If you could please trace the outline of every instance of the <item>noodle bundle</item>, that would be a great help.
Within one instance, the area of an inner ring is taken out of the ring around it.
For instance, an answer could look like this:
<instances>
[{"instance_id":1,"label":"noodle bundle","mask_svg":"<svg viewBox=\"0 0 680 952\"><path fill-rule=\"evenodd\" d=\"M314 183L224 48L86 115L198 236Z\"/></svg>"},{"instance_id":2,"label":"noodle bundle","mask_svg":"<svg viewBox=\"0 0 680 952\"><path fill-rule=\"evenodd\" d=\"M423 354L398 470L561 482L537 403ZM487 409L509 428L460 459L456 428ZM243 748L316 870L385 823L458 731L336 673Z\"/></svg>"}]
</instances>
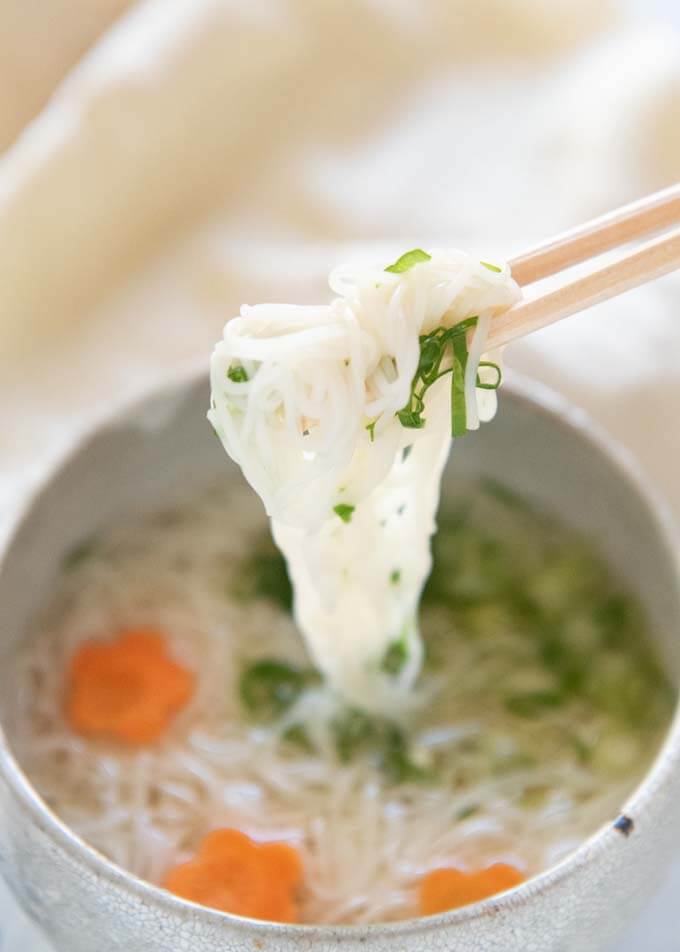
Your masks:
<instances>
[{"instance_id":1,"label":"noodle bundle","mask_svg":"<svg viewBox=\"0 0 680 952\"><path fill-rule=\"evenodd\" d=\"M441 473L448 454L452 427L462 412L463 430L476 428L495 413L496 397L480 365L491 317L511 306L521 294L506 265L493 265L454 250L407 253L389 269L334 270L329 284L337 296L327 306L260 305L246 308L226 326L211 361L212 398L209 418L227 450L265 504L276 542L286 556L295 592L295 616L315 662L338 694L361 707L386 711L401 707L405 689L411 687L420 669L422 653L417 620L418 601L431 567L430 538L434 531ZM439 374L419 397L414 384L429 367L430 351L437 354ZM463 322L458 347L449 352L447 333Z\"/></svg>"}]
</instances>

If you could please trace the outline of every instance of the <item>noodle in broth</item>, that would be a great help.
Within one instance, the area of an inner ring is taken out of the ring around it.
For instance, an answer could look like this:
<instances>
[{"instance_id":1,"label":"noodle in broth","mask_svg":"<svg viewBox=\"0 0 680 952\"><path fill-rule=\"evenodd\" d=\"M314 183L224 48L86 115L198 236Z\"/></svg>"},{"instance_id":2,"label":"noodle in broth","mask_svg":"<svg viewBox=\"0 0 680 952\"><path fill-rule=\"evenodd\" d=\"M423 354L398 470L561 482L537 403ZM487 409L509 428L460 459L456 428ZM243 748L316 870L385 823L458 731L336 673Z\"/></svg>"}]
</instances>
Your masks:
<instances>
[{"instance_id":1,"label":"noodle in broth","mask_svg":"<svg viewBox=\"0 0 680 952\"><path fill-rule=\"evenodd\" d=\"M56 592L36 626L35 635L17 663L17 693L10 738L33 784L68 825L115 862L152 882L161 883L168 868L194 854L201 838L212 829L231 826L261 840L284 840L299 847L305 872L299 917L305 922L376 922L417 915L416 885L425 871L447 864L473 869L502 859L530 875L548 867L605 822L611 822L652 757L671 709L671 697L647 646L644 621L631 597L622 593L587 546L548 519L490 489L464 487L459 499L446 499L435 546L434 570L423 604L424 663L417 698L402 729L407 740L405 770L398 772L378 747L361 745L343 762L336 733L320 730L307 748L288 734L291 724L353 715L315 682L282 717L263 719L243 706L239 686L245 670L262 659L281 659L304 668L309 664L289 610L290 596L284 565L270 541L259 500L243 486L209 490L187 505L135 525L115 527L68 557ZM75 736L63 715L64 678L71 656L84 641L142 623L164 632L173 655L197 673L197 693L157 744L141 749Z\"/></svg>"}]
</instances>

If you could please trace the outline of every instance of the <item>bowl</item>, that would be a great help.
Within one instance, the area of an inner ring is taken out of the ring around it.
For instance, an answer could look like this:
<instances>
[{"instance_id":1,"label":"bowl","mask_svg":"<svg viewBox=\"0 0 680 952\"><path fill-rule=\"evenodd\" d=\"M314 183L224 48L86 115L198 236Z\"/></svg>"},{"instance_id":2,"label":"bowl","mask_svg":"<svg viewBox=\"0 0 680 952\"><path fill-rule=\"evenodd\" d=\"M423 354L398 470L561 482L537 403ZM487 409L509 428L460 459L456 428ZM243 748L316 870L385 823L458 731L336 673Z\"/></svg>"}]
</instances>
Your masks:
<instances>
[{"instance_id":1,"label":"bowl","mask_svg":"<svg viewBox=\"0 0 680 952\"><path fill-rule=\"evenodd\" d=\"M11 749L12 652L55 580L61 560L73 546L119 517L143 516L216 478L241 478L212 435L205 418L209 387L206 376L193 374L138 403L118 410L72 447L17 516L15 529L0 555L0 723L0 869L27 913L43 926L58 952L224 952L235 949L320 952L341 949L347 952L583 952L605 948L653 890L679 841L680 823L680 725L677 716L647 776L614 817L558 864L508 893L442 915L384 925L324 926L264 923L219 912L181 900L117 867L88 845L51 812L25 776ZM655 498L631 459L578 411L544 388L517 378L505 386L497 419L454 447L444 481L489 475L595 540L600 551L645 603L655 635L657 652L673 684L680 685L680 572L670 519L663 505Z\"/></svg>"}]
</instances>

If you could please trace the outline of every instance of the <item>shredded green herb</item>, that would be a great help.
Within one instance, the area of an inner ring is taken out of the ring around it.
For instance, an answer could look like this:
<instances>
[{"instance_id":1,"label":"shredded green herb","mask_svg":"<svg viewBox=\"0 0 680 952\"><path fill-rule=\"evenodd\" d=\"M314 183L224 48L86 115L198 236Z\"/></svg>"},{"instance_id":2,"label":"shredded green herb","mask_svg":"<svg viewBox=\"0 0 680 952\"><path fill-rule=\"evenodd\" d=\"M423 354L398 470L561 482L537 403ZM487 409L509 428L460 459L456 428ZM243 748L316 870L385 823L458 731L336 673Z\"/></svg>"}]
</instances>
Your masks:
<instances>
[{"instance_id":1,"label":"shredded green herb","mask_svg":"<svg viewBox=\"0 0 680 952\"><path fill-rule=\"evenodd\" d=\"M237 383L247 382L249 378L247 373L244 367L240 365L232 365L228 368L227 375L230 380Z\"/></svg>"},{"instance_id":2,"label":"shredded green herb","mask_svg":"<svg viewBox=\"0 0 680 952\"><path fill-rule=\"evenodd\" d=\"M365 429L369 432L369 437L371 444L375 439L375 428L377 421L376 419L365 426Z\"/></svg>"},{"instance_id":3,"label":"shredded green herb","mask_svg":"<svg viewBox=\"0 0 680 952\"><path fill-rule=\"evenodd\" d=\"M325 756L328 742L341 763L362 759L393 784L433 782L458 754L482 771L483 780L518 775L521 806L541 799L541 792L530 776L537 763L532 737L550 735L557 757L604 775L614 774L648 748L647 742L667 719L674 698L644 637L646 621L636 601L615 585L587 545L553 528L551 522L503 485L486 478L482 493L451 500L443 506L433 544L434 568L422 600L427 678L451 668L452 649L448 632L454 629L463 649L483 665L496 658L478 697L481 708L499 715L502 729L490 725L480 735L453 741L444 748L435 745L422 763L413 739L420 731L420 723L406 729L384 717L343 706L317 727L327 738L316 747L317 730L297 716L299 699L316 684L317 672L273 659L261 659L243 673L241 691L244 707L255 722L271 722L287 756ZM268 537L243 553L232 579L244 575L248 597L291 598L285 564ZM385 676L398 676L407 660L411 642L397 637L377 663ZM460 788L459 820L474 815L474 776ZM395 555L392 568L385 568L387 585L403 583L402 560ZM591 722L605 725L594 731Z\"/></svg>"},{"instance_id":4,"label":"shredded green herb","mask_svg":"<svg viewBox=\"0 0 680 952\"><path fill-rule=\"evenodd\" d=\"M390 675L395 676L399 674L403 669L408 660L408 647L404 638L399 638L391 643L386 651L381 664L381 670Z\"/></svg>"},{"instance_id":5,"label":"shredded green herb","mask_svg":"<svg viewBox=\"0 0 680 952\"><path fill-rule=\"evenodd\" d=\"M410 756L408 742L402 730L392 722L383 718L374 717L356 708L345 708L329 725L339 759L345 764L361 753L371 756L392 783L430 780L431 772L414 763ZM245 669L241 677L239 688L242 702L251 715L262 721L271 721L281 717L291 708L306 690L320 682L320 675L313 669L300 667L276 659L264 658L255 662ZM294 723L281 734L282 740L307 752L313 752L314 747L303 724Z\"/></svg>"},{"instance_id":6,"label":"shredded green herb","mask_svg":"<svg viewBox=\"0 0 680 952\"><path fill-rule=\"evenodd\" d=\"M602 632L604 644L611 649L620 649L626 645L630 631L635 630L635 626L640 624L635 608L630 600L618 594L613 594L594 609L594 620Z\"/></svg>"},{"instance_id":7,"label":"shredded green herb","mask_svg":"<svg viewBox=\"0 0 680 952\"><path fill-rule=\"evenodd\" d=\"M351 522L352 516L356 507L350 504L340 503L333 507L334 512L343 522L347 523Z\"/></svg>"},{"instance_id":8,"label":"shredded green herb","mask_svg":"<svg viewBox=\"0 0 680 952\"><path fill-rule=\"evenodd\" d=\"M93 557L96 553L97 546L94 538L90 537L72 547L66 554L63 559L61 565L63 571L68 572L73 571Z\"/></svg>"},{"instance_id":9,"label":"shredded green herb","mask_svg":"<svg viewBox=\"0 0 680 952\"><path fill-rule=\"evenodd\" d=\"M332 722L331 726L338 756L343 763L347 763L360 753L372 755L391 783L426 782L433 779L433 772L417 765L410 756L408 744L405 734L398 726L391 722L380 718L373 718L358 709L347 709Z\"/></svg>"},{"instance_id":10,"label":"shredded green herb","mask_svg":"<svg viewBox=\"0 0 680 952\"><path fill-rule=\"evenodd\" d=\"M241 677L239 687L241 700L250 713L264 720L270 720L281 715L295 703L306 688L320 679L318 673L312 669L301 668L291 664L274 659L265 658L255 662L245 669Z\"/></svg>"},{"instance_id":11,"label":"shredded green herb","mask_svg":"<svg viewBox=\"0 0 680 952\"><path fill-rule=\"evenodd\" d=\"M495 381L491 382L483 382L478 372L475 386L480 389L495 390L499 388L502 382L502 372L500 366L496 363L488 361L480 361L478 367L479 368L486 367L493 368L497 374Z\"/></svg>"},{"instance_id":12,"label":"shredded green herb","mask_svg":"<svg viewBox=\"0 0 680 952\"><path fill-rule=\"evenodd\" d=\"M523 809L536 810L544 806L551 792L550 786L543 784L535 784L525 787L519 798L519 803Z\"/></svg>"},{"instance_id":13,"label":"shredded green herb","mask_svg":"<svg viewBox=\"0 0 680 952\"><path fill-rule=\"evenodd\" d=\"M525 500L512 490L502 483L490 477L485 477L480 480L480 484L485 492L510 509L526 510L528 508Z\"/></svg>"},{"instance_id":14,"label":"shredded green herb","mask_svg":"<svg viewBox=\"0 0 680 952\"><path fill-rule=\"evenodd\" d=\"M385 268L385 272L396 273L403 273L409 270L417 264L431 260L431 256L421 249L417 248L405 253L391 265Z\"/></svg>"},{"instance_id":15,"label":"shredded green herb","mask_svg":"<svg viewBox=\"0 0 680 952\"><path fill-rule=\"evenodd\" d=\"M576 734L572 732L567 739L570 746L571 746L575 753L579 762L583 764L587 764L591 761L593 752L592 746L586 743Z\"/></svg>"},{"instance_id":16,"label":"shredded green herb","mask_svg":"<svg viewBox=\"0 0 680 952\"><path fill-rule=\"evenodd\" d=\"M453 360L451 390L451 407L452 437L464 436L467 431L467 414L465 398L465 376L468 358L467 341L464 334L453 338Z\"/></svg>"},{"instance_id":17,"label":"shredded green herb","mask_svg":"<svg viewBox=\"0 0 680 952\"><path fill-rule=\"evenodd\" d=\"M547 708L553 708L561 706L564 700L562 695L556 691L534 691L516 694L506 697L504 703L507 710L515 715L527 718L539 716Z\"/></svg>"},{"instance_id":18,"label":"shredded green herb","mask_svg":"<svg viewBox=\"0 0 680 952\"><path fill-rule=\"evenodd\" d=\"M503 776L524 770L532 769L537 763L536 758L522 751L515 752L501 755L495 758L491 765L491 773L495 776Z\"/></svg>"},{"instance_id":19,"label":"shredded green herb","mask_svg":"<svg viewBox=\"0 0 680 952\"><path fill-rule=\"evenodd\" d=\"M389 724L384 730L383 749L380 764L388 779L395 784L410 782L422 783L434 780L434 772L422 767L414 762L410 755L407 740L402 730L394 725Z\"/></svg>"},{"instance_id":20,"label":"shredded green herb","mask_svg":"<svg viewBox=\"0 0 680 952\"><path fill-rule=\"evenodd\" d=\"M481 263L484 267L493 272L497 273L501 273L502 269L499 267L488 262L482 260Z\"/></svg>"},{"instance_id":21,"label":"shredded green herb","mask_svg":"<svg viewBox=\"0 0 680 952\"><path fill-rule=\"evenodd\" d=\"M339 759L344 763L349 762L358 751L365 747L370 740L375 737L376 731L375 723L368 715L357 709L348 709L332 721L331 728L334 737L336 749Z\"/></svg>"},{"instance_id":22,"label":"shredded green herb","mask_svg":"<svg viewBox=\"0 0 680 952\"><path fill-rule=\"evenodd\" d=\"M403 448L402 455L402 461L403 463L407 461L413 449L413 445L410 444Z\"/></svg>"},{"instance_id":23,"label":"shredded green herb","mask_svg":"<svg viewBox=\"0 0 680 952\"><path fill-rule=\"evenodd\" d=\"M314 745L311 740L307 731L302 724L293 724L284 731L281 738L286 742L294 746L307 753L313 753L315 749Z\"/></svg>"},{"instance_id":24,"label":"shredded green herb","mask_svg":"<svg viewBox=\"0 0 680 952\"><path fill-rule=\"evenodd\" d=\"M249 601L256 598L263 598L279 606L288 614L292 613L293 599L293 592L284 557L274 545L268 534L252 548L253 549L239 566L230 585L229 594L240 601Z\"/></svg>"},{"instance_id":25,"label":"shredded green herb","mask_svg":"<svg viewBox=\"0 0 680 952\"><path fill-rule=\"evenodd\" d=\"M425 396L429 388L438 380L447 374L452 373L452 432L454 436L462 436L466 431L466 419L464 395L464 374L467 361L467 347L466 332L477 324L477 317L473 316L450 328L440 327L419 338L420 348L419 362L411 384L411 392L407 404L396 414L404 427L419 429L425 426L423 414L425 407ZM443 367L444 361L447 354L451 357L451 365Z\"/></svg>"}]
</instances>

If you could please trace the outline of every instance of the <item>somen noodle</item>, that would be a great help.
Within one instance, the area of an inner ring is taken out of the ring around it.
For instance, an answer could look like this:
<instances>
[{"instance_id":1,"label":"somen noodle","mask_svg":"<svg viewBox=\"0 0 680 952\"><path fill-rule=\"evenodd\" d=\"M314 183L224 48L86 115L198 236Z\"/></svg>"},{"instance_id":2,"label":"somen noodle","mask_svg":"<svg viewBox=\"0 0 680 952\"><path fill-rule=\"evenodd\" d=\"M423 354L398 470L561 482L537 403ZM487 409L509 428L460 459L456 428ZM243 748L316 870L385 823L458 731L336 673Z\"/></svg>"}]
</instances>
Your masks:
<instances>
[{"instance_id":1,"label":"somen noodle","mask_svg":"<svg viewBox=\"0 0 680 952\"><path fill-rule=\"evenodd\" d=\"M212 402L209 417L225 447L264 502L276 542L285 555L295 591L295 618L316 664L336 691L362 708L387 712L401 709L422 665L422 647L417 620L420 595L431 567L430 545L439 498L439 486L451 439L493 415L500 372L496 363L479 369L491 317L516 302L520 292L504 263L492 264L455 250L424 252L416 248L386 269L335 270L329 280L336 297L324 306L261 305L243 308L240 316L228 322L211 362ZM384 660L389 651L401 653L400 670L385 671Z\"/></svg>"}]
</instances>

